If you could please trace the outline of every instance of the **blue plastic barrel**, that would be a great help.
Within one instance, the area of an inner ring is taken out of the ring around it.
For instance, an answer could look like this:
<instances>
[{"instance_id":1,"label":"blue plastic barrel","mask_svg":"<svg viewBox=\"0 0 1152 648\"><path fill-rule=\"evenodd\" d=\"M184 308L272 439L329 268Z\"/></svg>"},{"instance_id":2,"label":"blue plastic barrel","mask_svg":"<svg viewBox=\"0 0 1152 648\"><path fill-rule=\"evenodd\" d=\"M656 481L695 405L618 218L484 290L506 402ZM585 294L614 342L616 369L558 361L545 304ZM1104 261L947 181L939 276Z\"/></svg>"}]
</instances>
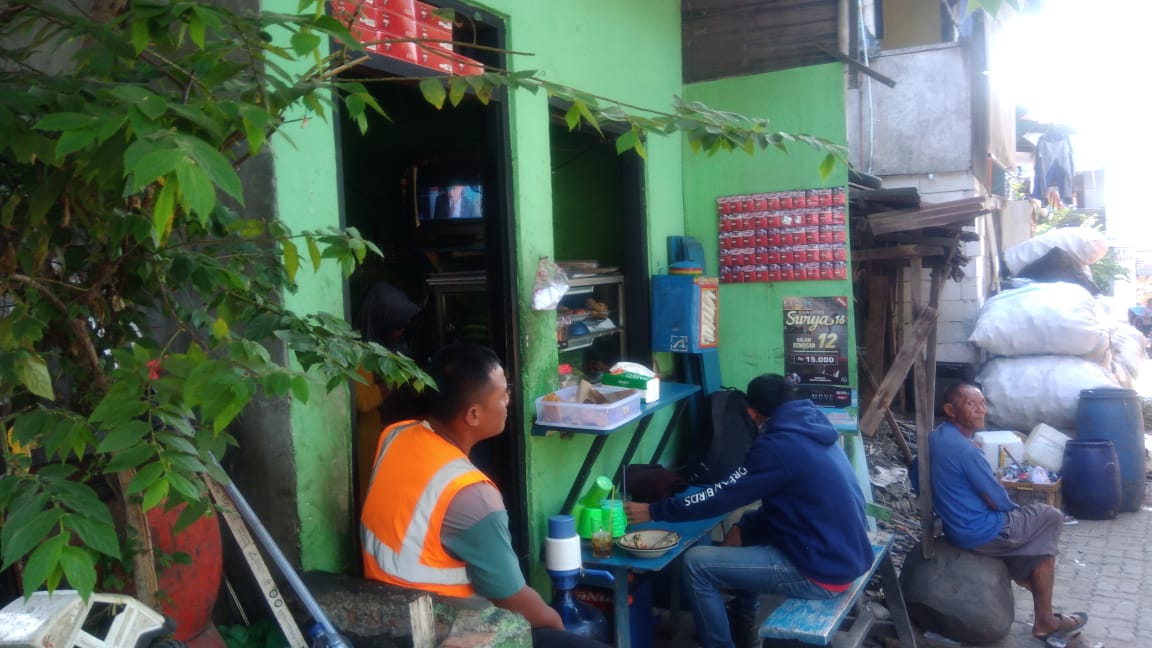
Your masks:
<instances>
[{"instance_id":1,"label":"blue plastic barrel","mask_svg":"<svg viewBox=\"0 0 1152 648\"><path fill-rule=\"evenodd\" d=\"M1117 455L1112 441L1092 440L1069 440L1065 446L1062 470L1063 477L1062 488L1064 507L1069 514L1082 519L1101 520L1115 518L1121 503L1121 473Z\"/></svg>"},{"instance_id":2,"label":"blue plastic barrel","mask_svg":"<svg viewBox=\"0 0 1152 648\"><path fill-rule=\"evenodd\" d=\"M1135 390L1109 387L1103 387L1080 391L1077 412L1077 440L1107 440L1112 442L1119 461L1122 493L1119 512L1134 512L1139 510L1144 498L1145 486L1145 466L1144 427L1140 396Z\"/></svg>"}]
</instances>

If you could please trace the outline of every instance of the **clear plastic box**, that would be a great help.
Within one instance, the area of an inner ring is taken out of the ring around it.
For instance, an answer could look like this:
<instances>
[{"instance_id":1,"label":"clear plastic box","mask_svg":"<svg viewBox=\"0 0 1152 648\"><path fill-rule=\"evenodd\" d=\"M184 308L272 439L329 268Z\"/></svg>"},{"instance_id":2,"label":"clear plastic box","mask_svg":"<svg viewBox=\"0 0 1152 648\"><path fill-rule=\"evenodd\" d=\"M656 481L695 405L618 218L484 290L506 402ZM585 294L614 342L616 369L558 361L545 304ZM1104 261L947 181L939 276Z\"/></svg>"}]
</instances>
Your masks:
<instances>
[{"instance_id":1,"label":"clear plastic box","mask_svg":"<svg viewBox=\"0 0 1152 648\"><path fill-rule=\"evenodd\" d=\"M605 395L628 392L627 396L610 403L599 405L571 402L575 397L578 386L571 386L553 392L560 400L546 401L544 395L536 400L537 423L595 430L607 430L615 428L639 416L641 412L641 390L606 386L595 387L594 389Z\"/></svg>"}]
</instances>

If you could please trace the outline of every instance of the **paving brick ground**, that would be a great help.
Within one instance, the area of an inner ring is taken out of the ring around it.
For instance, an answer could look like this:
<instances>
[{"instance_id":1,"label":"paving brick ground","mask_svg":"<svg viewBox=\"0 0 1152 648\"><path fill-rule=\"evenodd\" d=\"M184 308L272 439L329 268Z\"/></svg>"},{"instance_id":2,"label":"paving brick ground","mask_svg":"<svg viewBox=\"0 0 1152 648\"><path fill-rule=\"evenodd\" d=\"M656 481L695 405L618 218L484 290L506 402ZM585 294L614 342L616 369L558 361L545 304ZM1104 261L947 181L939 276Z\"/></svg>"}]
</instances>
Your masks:
<instances>
[{"instance_id":1,"label":"paving brick ground","mask_svg":"<svg viewBox=\"0 0 1152 648\"><path fill-rule=\"evenodd\" d=\"M1059 610L1088 612L1090 620L1076 647L1152 648L1152 497L1147 496L1140 511L1120 514L1115 520L1103 521L1080 520L1076 525L1065 527L1060 540L1060 554L1057 560L1054 605ZM1032 599L1027 591L1015 587L1016 618L1009 636L990 646L994 648L1038 648L1043 645L1031 637Z\"/></svg>"}]
</instances>

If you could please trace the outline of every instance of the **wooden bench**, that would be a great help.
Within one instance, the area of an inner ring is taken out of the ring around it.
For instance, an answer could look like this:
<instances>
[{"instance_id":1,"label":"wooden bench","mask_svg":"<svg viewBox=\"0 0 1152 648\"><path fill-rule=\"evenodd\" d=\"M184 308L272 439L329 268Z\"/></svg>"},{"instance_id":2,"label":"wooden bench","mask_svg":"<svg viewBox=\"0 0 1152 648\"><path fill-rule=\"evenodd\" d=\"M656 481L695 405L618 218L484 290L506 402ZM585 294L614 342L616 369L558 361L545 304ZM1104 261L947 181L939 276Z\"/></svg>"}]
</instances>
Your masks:
<instances>
[{"instance_id":1,"label":"wooden bench","mask_svg":"<svg viewBox=\"0 0 1152 648\"><path fill-rule=\"evenodd\" d=\"M905 606L897 575L890 556L892 536L881 539L873 541L874 560L868 571L853 582L849 590L834 598L821 600L787 599L766 618L760 628L760 636L765 639L790 640L813 645L834 645L838 647L859 647L875 621L872 611L861 603L861 594L875 573L880 570L883 589L901 646L915 648L917 644ZM852 610L857 616L847 631L839 630Z\"/></svg>"}]
</instances>

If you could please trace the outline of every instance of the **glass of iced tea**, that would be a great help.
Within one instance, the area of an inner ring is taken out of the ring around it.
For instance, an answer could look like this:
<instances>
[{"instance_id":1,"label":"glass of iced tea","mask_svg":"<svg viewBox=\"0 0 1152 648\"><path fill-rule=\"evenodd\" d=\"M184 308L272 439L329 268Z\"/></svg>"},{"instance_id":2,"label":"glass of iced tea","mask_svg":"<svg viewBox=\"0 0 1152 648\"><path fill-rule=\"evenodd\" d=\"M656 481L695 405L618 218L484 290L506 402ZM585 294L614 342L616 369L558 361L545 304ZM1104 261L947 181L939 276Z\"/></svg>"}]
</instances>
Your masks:
<instances>
[{"instance_id":1,"label":"glass of iced tea","mask_svg":"<svg viewBox=\"0 0 1152 648\"><path fill-rule=\"evenodd\" d=\"M593 533L591 537L591 545L592 553L595 558L607 558L612 556L614 538L610 529L602 526Z\"/></svg>"}]
</instances>

